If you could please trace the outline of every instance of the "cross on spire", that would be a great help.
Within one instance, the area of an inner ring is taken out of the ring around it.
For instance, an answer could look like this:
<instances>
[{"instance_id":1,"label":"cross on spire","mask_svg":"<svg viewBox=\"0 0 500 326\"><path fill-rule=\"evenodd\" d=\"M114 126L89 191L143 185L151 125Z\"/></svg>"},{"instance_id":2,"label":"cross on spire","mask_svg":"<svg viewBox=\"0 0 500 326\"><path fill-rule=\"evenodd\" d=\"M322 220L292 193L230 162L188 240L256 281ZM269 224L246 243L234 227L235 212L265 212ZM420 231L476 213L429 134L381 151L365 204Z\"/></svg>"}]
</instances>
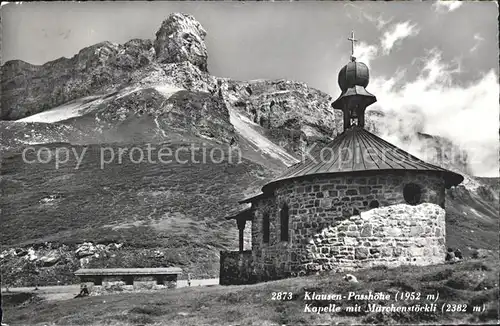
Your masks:
<instances>
[{"instance_id":1,"label":"cross on spire","mask_svg":"<svg viewBox=\"0 0 500 326\"><path fill-rule=\"evenodd\" d=\"M351 41L351 57L354 61L355 60L354 55L354 43L357 42L358 42L358 40L354 38L354 31L351 31L351 37L347 39L350 41Z\"/></svg>"}]
</instances>

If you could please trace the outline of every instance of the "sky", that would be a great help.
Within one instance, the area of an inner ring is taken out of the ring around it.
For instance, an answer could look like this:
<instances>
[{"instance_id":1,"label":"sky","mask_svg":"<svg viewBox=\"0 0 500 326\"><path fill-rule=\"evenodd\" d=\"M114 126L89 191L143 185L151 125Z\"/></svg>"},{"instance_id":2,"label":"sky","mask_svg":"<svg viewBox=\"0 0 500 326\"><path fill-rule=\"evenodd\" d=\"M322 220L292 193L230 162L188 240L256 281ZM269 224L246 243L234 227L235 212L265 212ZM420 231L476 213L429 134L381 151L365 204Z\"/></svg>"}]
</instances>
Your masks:
<instances>
[{"instance_id":1,"label":"sky","mask_svg":"<svg viewBox=\"0 0 500 326\"><path fill-rule=\"evenodd\" d=\"M467 150L474 174L484 176L498 176L499 110L498 59L498 8L495 2L460 2L450 1L428 2L326 2L322 1L278 2L122 2L10 3L1 7L2 29L2 63L17 58L33 64L40 64L62 57L73 57L81 48L103 41L122 43L134 38L153 39L161 23L171 12L182 12L193 15L207 31L206 42L209 54L208 69L214 75L242 80L261 79L286 79L299 81L330 94L335 99L340 93L337 83L337 72L349 61L351 45L347 39L353 29L356 39L355 56L370 67L371 80L366 90L377 96L378 101L372 107L397 116L393 128L386 131L386 138L391 138L391 132L407 128L449 138Z\"/></svg>"}]
</instances>

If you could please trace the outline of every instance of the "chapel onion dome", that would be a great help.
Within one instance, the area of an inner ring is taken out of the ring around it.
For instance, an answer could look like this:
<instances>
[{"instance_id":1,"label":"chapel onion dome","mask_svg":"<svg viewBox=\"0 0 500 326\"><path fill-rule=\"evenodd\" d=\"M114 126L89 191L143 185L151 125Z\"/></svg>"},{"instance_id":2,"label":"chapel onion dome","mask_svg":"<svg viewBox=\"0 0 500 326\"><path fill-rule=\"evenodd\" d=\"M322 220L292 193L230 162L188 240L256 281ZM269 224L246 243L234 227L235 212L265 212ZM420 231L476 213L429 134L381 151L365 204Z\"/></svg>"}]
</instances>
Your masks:
<instances>
[{"instance_id":1,"label":"chapel onion dome","mask_svg":"<svg viewBox=\"0 0 500 326\"><path fill-rule=\"evenodd\" d=\"M362 110L363 110L370 105L376 102L376 97L365 89L367 88L369 81L369 69L364 63L356 61L356 60L353 56L351 61L341 69L338 75L338 83L341 89L341 94L337 100L331 104L334 109L345 110L351 110L357 107ZM359 113L364 115L364 113L360 112Z\"/></svg>"}]
</instances>

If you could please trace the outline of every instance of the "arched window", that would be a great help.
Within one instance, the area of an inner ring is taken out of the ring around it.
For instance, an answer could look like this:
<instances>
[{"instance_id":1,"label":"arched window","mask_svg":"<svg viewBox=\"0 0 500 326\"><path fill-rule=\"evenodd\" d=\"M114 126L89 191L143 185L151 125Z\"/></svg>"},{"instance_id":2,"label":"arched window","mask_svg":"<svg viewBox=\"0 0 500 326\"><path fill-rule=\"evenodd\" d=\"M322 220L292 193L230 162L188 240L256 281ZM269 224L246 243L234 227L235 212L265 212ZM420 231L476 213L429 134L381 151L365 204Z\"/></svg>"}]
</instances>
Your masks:
<instances>
[{"instance_id":1,"label":"arched window","mask_svg":"<svg viewBox=\"0 0 500 326\"><path fill-rule=\"evenodd\" d=\"M263 216L263 231L262 229L263 235L263 242L265 243L269 243L270 228L270 224L269 213L267 212L265 212Z\"/></svg>"},{"instance_id":2,"label":"arched window","mask_svg":"<svg viewBox=\"0 0 500 326\"><path fill-rule=\"evenodd\" d=\"M422 192L422 188L418 185L414 183L409 183L404 187L403 191L403 195L406 202L411 205L416 205L420 203Z\"/></svg>"},{"instance_id":3,"label":"arched window","mask_svg":"<svg viewBox=\"0 0 500 326\"><path fill-rule=\"evenodd\" d=\"M280 219L281 231L280 235L281 241L288 241L289 239L289 212L288 207L285 202L282 207L280 213Z\"/></svg>"}]
</instances>

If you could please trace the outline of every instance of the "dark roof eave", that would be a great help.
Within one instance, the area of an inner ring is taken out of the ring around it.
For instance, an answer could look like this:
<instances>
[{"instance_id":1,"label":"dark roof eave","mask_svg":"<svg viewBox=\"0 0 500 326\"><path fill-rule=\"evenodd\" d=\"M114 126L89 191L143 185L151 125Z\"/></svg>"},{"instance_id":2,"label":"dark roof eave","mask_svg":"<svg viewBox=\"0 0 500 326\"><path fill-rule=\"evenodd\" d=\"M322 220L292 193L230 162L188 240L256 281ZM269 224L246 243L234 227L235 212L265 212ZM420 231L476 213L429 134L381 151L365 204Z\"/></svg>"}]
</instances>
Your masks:
<instances>
[{"instance_id":1,"label":"dark roof eave","mask_svg":"<svg viewBox=\"0 0 500 326\"><path fill-rule=\"evenodd\" d=\"M343 108L342 101L344 98L357 96L355 97L361 97L365 99L366 103L366 107L376 102L377 101L376 96L367 91L364 87L358 85L354 85L356 86L349 88L345 91L341 93L341 95L330 105L335 109L341 109Z\"/></svg>"},{"instance_id":2,"label":"dark roof eave","mask_svg":"<svg viewBox=\"0 0 500 326\"><path fill-rule=\"evenodd\" d=\"M452 186L456 186L463 182L464 181L464 177L461 175L452 171L450 171L446 170L444 173L445 184L445 188L448 189L452 187Z\"/></svg>"},{"instance_id":3,"label":"dark roof eave","mask_svg":"<svg viewBox=\"0 0 500 326\"><path fill-rule=\"evenodd\" d=\"M390 169L378 170L372 170L351 171L335 172L329 172L305 175L298 176L294 176L287 178L275 180L263 186L261 196L274 190L280 183L290 181L312 178L320 176L339 176L352 174L356 174L359 176L363 176L367 174L373 174L393 172L397 173L412 172L427 172L438 173L442 174L445 181L445 188L448 189L452 186L456 186L464 180L463 176L459 174L445 169L441 170L419 170L397 169ZM260 196L256 197L250 198L247 200L255 199Z\"/></svg>"},{"instance_id":4,"label":"dark roof eave","mask_svg":"<svg viewBox=\"0 0 500 326\"><path fill-rule=\"evenodd\" d=\"M249 198L247 198L238 202L241 204L250 203L254 202L259 199L268 197L270 195L267 193L261 193L257 195Z\"/></svg>"},{"instance_id":5,"label":"dark roof eave","mask_svg":"<svg viewBox=\"0 0 500 326\"><path fill-rule=\"evenodd\" d=\"M253 209L252 208L248 208L244 210L237 213L238 214L230 215L225 217L226 220L237 219L253 220L252 219L252 213Z\"/></svg>"}]
</instances>

